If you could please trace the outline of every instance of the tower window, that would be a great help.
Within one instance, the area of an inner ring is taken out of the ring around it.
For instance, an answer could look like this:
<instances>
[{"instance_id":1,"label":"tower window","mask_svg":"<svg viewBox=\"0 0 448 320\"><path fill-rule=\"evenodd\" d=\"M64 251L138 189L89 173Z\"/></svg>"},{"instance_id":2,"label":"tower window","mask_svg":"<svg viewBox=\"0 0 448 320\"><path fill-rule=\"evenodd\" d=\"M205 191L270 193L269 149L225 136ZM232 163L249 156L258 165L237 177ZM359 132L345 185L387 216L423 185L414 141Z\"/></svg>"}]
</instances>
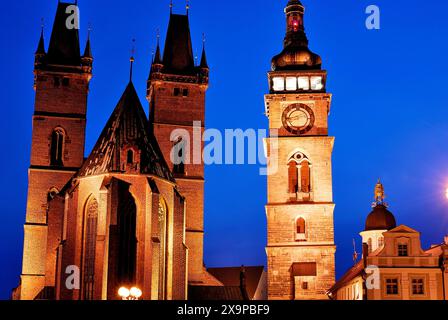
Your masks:
<instances>
[{"instance_id":1,"label":"tower window","mask_svg":"<svg viewBox=\"0 0 448 320\"><path fill-rule=\"evenodd\" d=\"M289 182L289 193L297 193L298 191L298 173L297 164L295 161L291 161L288 166Z\"/></svg>"},{"instance_id":2,"label":"tower window","mask_svg":"<svg viewBox=\"0 0 448 320\"><path fill-rule=\"evenodd\" d=\"M60 86L60 78L58 77L54 77L54 87L59 88Z\"/></svg>"},{"instance_id":3,"label":"tower window","mask_svg":"<svg viewBox=\"0 0 448 320\"><path fill-rule=\"evenodd\" d=\"M132 150L128 150L127 153L127 164L133 164L134 162L134 152Z\"/></svg>"},{"instance_id":4,"label":"tower window","mask_svg":"<svg viewBox=\"0 0 448 320\"><path fill-rule=\"evenodd\" d=\"M70 84L70 79L68 78L63 78L62 80L62 84L64 87L68 87Z\"/></svg>"},{"instance_id":5,"label":"tower window","mask_svg":"<svg viewBox=\"0 0 448 320\"><path fill-rule=\"evenodd\" d=\"M286 80L286 90L289 91L296 91L297 89L297 78L295 77L287 77Z\"/></svg>"},{"instance_id":6,"label":"tower window","mask_svg":"<svg viewBox=\"0 0 448 320\"><path fill-rule=\"evenodd\" d=\"M298 77L298 89L301 90L309 90L310 88L310 84L309 77Z\"/></svg>"},{"instance_id":7,"label":"tower window","mask_svg":"<svg viewBox=\"0 0 448 320\"><path fill-rule=\"evenodd\" d=\"M373 246L372 248L373 243L371 238L369 238L368 241L368 251L370 254L373 250Z\"/></svg>"},{"instance_id":8,"label":"tower window","mask_svg":"<svg viewBox=\"0 0 448 320\"><path fill-rule=\"evenodd\" d=\"M401 257L407 257L408 255L408 245L406 244L399 244L398 247L398 256Z\"/></svg>"},{"instance_id":9,"label":"tower window","mask_svg":"<svg viewBox=\"0 0 448 320\"><path fill-rule=\"evenodd\" d=\"M179 138L175 144L174 147L174 158L173 173L181 175L185 175L185 152L184 148L187 147L182 138Z\"/></svg>"},{"instance_id":10,"label":"tower window","mask_svg":"<svg viewBox=\"0 0 448 320\"><path fill-rule=\"evenodd\" d=\"M296 241L302 241L306 240L306 224L305 220L301 217L296 220Z\"/></svg>"},{"instance_id":11,"label":"tower window","mask_svg":"<svg viewBox=\"0 0 448 320\"><path fill-rule=\"evenodd\" d=\"M274 77L273 80L273 90L276 91L284 91L285 89L285 79L282 77Z\"/></svg>"},{"instance_id":12,"label":"tower window","mask_svg":"<svg viewBox=\"0 0 448 320\"><path fill-rule=\"evenodd\" d=\"M50 158L50 165L55 166L62 166L63 164L63 158L64 138L64 134L62 130L61 129L57 129L55 130L54 130L51 137Z\"/></svg>"},{"instance_id":13,"label":"tower window","mask_svg":"<svg viewBox=\"0 0 448 320\"><path fill-rule=\"evenodd\" d=\"M313 76L315 77L311 77L311 89L314 90L318 90L316 91L322 90L324 86L323 85L323 80L321 76Z\"/></svg>"},{"instance_id":14,"label":"tower window","mask_svg":"<svg viewBox=\"0 0 448 320\"><path fill-rule=\"evenodd\" d=\"M310 166L308 161L304 161L301 165L301 192L305 193L309 193L311 191L310 176Z\"/></svg>"},{"instance_id":15,"label":"tower window","mask_svg":"<svg viewBox=\"0 0 448 320\"><path fill-rule=\"evenodd\" d=\"M298 152L291 157L288 164L289 193L294 193L298 192L303 193L311 193L312 188L311 183L311 165L307 157L303 153Z\"/></svg>"},{"instance_id":16,"label":"tower window","mask_svg":"<svg viewBox=\"0 0 448 320\"><path fill-rule=\"evenodd\" d=\"M189 90L187 89L183 89L183 96L186 97L189 95Z\"/></svg>"}]
</instances>

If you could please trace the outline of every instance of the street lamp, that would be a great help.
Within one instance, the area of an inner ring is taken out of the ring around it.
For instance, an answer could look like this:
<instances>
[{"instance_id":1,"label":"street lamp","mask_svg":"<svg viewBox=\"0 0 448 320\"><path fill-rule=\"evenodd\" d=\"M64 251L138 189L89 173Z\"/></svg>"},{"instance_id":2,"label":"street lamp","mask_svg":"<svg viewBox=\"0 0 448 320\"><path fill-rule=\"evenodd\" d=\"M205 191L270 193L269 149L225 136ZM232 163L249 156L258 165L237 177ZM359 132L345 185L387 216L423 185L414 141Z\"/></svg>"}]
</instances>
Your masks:
<instances>
[{"instance_id":1,"label":"street lamp","mask_svg":"<svg viewBox=\"0 0 448 320\"><path fill-rule=\"evenodd\" d=\"M130 289L129 289L125 287L121 287L118 291L118 295L123 299L121 300L138 300L140 299L142 295L142 291L138 288L137 287L133 287Z\"/></svg>"}]
</instances>

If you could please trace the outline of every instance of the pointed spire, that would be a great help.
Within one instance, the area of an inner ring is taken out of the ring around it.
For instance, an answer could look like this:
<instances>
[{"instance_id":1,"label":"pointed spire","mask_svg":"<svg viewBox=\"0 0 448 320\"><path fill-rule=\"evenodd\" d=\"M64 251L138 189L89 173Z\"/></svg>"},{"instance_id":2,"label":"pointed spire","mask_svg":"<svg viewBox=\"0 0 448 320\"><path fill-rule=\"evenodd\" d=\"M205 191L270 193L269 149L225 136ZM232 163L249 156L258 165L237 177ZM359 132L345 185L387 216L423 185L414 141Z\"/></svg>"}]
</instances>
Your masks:
<instances>
[{"instance_id":1,"label":"pointed spire","mask_svg":"<svg viewBox=\"0 0 448 320\"><path fill-rule=\"evenodd\" d=\"M205 34L203 34L203 47L201 60L200 67L206 69L208 69L209 68L206 55L205 44L206 41Z\"/></svg>"},{"instance_id":2,"label":"pointed spire","mask_svg":"<svg viewBox=\"0 0 448 320\"><path fill-rule=\"evenodd\" d=\"M35 53L37 55L45 55L46 53L45 49L44 36L44 21L42 17L41 31L40 40L39 39L38 47Z\"/></svg>"},{"instance_id":3,"label":"pointed spire","mask_svg":"<svg viewBox=\"0 0 448 320\"><path fill-rule=\"evenodd\" d=\"M186 14L189 15L190 5L190 4L189 0L186 0Z\"/></svg>"},{"instance_id":4,"label":"pointed spire","mask_svg":"<svg viewBox=\"0 0 448 320\"><path fill-rule=\"evenodd\" d=\"M79 66L81 63L81 56L79 38L79 8L76 8L73 18L74 20L70 22L70 28L68 28L67 21L68 13L73 3L58 2L58 5L52 31L50 42L48 49L48 62L54 65L71 66Z\"/></svg>"},{"instance_id":5,"label":"pointed spire","mask_svg":"<svg viewBox=\"0 0 448 320\"><path fill-rule=\"evenodd\" d=\"M173 12L173 6L174 8L173 0L170 0L170 14L174 13Z\"/></svg>"},{"instance_id":6,"label":"pointed spire","mask_svg":"<svg viewBox=\"0 0 448 320\"><path fill-rule=\"evenodd\" d=\"M158 29L157 32L157 46L155 55L153 64L163 64L161 56L160 45L160 33Z\"/></svg>"},{"instance_id":7,"label":"pointed spire","mask_svg":"<svg viewBox=\"0 0 448 320\"><path fill-rule=\"evenodd\" d=\"M92 29L89 25L88 32L88 33L86 45L83 57L86 58L93 58L92 52L91 49L90 36Z\"/></svg>"}]
</instances>

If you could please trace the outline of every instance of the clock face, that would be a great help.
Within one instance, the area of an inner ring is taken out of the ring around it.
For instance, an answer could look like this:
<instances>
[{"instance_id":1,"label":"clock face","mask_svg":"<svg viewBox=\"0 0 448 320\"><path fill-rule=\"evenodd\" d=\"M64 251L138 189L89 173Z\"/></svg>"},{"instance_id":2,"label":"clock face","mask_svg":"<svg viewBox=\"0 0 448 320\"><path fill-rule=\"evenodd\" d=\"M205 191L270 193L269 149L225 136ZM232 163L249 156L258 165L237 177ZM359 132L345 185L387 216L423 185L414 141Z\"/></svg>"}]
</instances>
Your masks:
<instances>
[{"instance_id":1,"label":"clock face","mask_svg":"<svg viewBox=\"0 0 448 320\"><path fill-rule=\"evenodd\" d=\"M293 104L286 108L283 113L282 117L282 121L283 125L287 131L293 134L304 134L310 131L314 125L315 119L314 113L311 108L306 105L302 104Z\"/></svg>"}]
</instances>

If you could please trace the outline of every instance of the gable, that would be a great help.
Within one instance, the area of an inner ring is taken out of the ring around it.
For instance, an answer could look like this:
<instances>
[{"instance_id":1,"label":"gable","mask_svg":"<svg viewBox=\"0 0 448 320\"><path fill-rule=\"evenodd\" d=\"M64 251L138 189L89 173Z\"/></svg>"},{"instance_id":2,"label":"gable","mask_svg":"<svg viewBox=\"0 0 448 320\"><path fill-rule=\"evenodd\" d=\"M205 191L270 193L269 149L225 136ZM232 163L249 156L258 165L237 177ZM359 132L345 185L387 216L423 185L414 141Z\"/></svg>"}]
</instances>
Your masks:
<instances>
[{"instance_id":1,"label":"gable","mask_svg":"<svg viewBox=\"0 0 448 320\"><path fill-rule=\"evenodd\" d=\"M91 153L78 173L79 177L89 176L108 173L126 173L154 175L170 181L174 181L172 174L166 162L155 138L150 132L148 121L134 87L130 82L124 93L108 121ZM128 161L129 152L132 152L132 162Z\"/></svg>"}]
</instances>

